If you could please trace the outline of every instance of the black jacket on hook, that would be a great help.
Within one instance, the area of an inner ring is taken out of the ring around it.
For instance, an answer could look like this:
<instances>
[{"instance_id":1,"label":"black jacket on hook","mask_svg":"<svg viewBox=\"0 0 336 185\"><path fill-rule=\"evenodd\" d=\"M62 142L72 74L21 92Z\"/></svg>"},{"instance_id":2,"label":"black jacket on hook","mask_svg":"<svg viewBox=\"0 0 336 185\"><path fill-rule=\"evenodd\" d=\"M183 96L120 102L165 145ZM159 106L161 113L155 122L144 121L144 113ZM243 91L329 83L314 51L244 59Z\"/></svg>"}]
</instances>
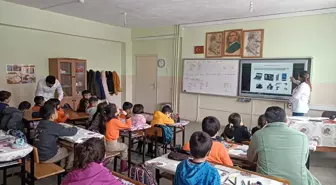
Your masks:
<instances>
[{"instance_id":1,"label":"black jacket on hook","mask_svg":"<svg viewBox=\"0 0 336 185\"><path fill-rule=\"evenodd\" d=\"M106 71L106 76L108 88L110 94L114 94L114 85L113 76L111 71Z\"/></svg>"}]
</instances>

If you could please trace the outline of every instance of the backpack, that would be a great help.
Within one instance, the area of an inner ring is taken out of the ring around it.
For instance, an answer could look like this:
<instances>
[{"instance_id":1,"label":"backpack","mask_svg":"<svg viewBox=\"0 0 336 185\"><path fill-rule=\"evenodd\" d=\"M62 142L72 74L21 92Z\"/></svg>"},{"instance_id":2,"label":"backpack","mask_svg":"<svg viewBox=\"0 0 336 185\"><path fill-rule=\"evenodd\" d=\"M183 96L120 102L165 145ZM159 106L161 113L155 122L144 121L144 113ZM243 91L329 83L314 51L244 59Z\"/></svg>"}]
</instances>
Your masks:
<instances>
[{"instance_id":1,"label":"backpack","mask_svg":"<svg viewBox=\"0 0 336 185\"><path fill-rule=\"evenodd\" d=\"M157 183L151 172L147 170L145 165L141 164L143 165L136 166L132 166L130 169L130 178L137 181L142 183L146 185L157 185Z\"/></svg>"},{"instance_id":2,"label":"backpack","mask_svg":"<svg viewBox=\"0 0 336 185\"><path fill-rule=\"evenodd\" d=\"M25 142L23 143L27 143L27 139L23 132L19 130L8 130L7 132L8 134L13 136L17 139L21 139Z\"/></svg>"}]
</instances>

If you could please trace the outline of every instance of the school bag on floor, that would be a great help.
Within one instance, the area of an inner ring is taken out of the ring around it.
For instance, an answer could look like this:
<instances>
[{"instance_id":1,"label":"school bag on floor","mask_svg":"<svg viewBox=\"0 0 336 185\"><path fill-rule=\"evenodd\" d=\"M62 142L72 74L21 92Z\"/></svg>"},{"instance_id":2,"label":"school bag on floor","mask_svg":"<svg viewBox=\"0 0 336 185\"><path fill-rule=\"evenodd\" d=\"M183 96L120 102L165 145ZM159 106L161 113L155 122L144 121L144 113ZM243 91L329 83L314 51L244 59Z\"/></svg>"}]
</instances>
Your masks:
<instances>
[{"instance_id":1,"label":"school bag on floor","mask_svg":"<svg viewBox=\"0 0 336 185\"><path fill-rule=\"evenodd\" d=\"M143 165L136 166L132 166L130 169L130 178L137 181L142 183L146 185L157 185L157 183L151 172L147 169L146 170L146 166L142 164Z\"/></svg>"}]
</instances>

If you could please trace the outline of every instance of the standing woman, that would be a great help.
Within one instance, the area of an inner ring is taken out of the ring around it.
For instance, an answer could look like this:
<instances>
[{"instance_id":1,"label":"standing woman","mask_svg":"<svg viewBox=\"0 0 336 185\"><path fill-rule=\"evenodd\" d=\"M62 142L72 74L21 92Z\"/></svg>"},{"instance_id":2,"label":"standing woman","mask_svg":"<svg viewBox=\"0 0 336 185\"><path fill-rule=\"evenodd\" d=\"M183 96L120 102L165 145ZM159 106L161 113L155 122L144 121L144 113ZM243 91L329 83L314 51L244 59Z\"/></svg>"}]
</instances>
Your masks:
<instances>
[{"instance_id":1,"label":"standing woman","mask_svg":"<svg viewBox=\"0 0 336 185\"><path fill-rule=\"evenodd\" d=\"M310 77L309 73L306 71L302 71L299 73L298 80L295 80L294 77L291 77L292 84L293 83L294 83L298 85L293 91L292 94L292 98L291 96L290 102L292 106L292 116L304 116L309 110L309 104L310 96L312 88L309 77Z\"/></svg>"}]
</instances>

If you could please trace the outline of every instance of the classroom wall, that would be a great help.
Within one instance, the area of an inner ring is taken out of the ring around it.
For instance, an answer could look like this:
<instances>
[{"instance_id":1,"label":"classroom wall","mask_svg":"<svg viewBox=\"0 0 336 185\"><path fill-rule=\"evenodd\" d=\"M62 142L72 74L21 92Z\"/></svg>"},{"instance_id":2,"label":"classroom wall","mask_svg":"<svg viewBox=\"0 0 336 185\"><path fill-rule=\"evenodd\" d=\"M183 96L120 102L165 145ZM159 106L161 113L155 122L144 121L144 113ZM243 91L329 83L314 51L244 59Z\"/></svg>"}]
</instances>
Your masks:
<instances>
[{"instance_id":1,"label":"classroom wall","mask_svg":"<svg viewBox=\"0 0 336 185\"><path fill-rule=\"evenodd\" d=\"M169 27L161 27L146 29L144 28L132 29L133 53L133 67L136 63L136 56L149 55L157 56L158 59L165 59L166 63L165 67L161 68L157 67L157 104L164 102L172 102L172 85L173 63L174 56L173 51L173 47L174 41L173 37L174 31L174 27L173 26ZM135 79L136 75L136 71L134 67L133 73ZM133 88L133 95L135 95L135 88Z\"/></svg>"},{"instance_id":2,"label":"classroom wall","mask_svg":"<svg viewBox=\"0 0 336 185\"><path fill-rule=\"evenodd\" d=\"M11 3L0 1L0 65L3 71L0 74L0 88L12 92L13 96L11 104L17 106L19 102L24 100L33 101L36 84L10 85L6 83L5 76L5 68L6 64L35 64L37 79L47 76L49 71L48 64L48 58L61 57L87 59L87 69L102 70L113 70L117 71L121 78L121 84L123 91L120 95L115 96L115 103L119 105L125 100L132 101L132 50L131 33L130 29L113 26L50 12Z\"/></svg>"},{"instance_id":3,"label":"classroom wall","mask_svg":"<svg viewBox=\"0 0 336 185\"><path fill-rule=\"evenodd\" d=\"M195 55L193 52L193 47L199 45L204 45L206 32L220 31L234 29L264 29L264 58L307 57L312 57L312 70L311 74L313 87L311 101L312 108L317 110L310 110L309 115L316 116L320 116L323 109L335 109L336 105L336 74L334 71L336 68L336 44L335 46L336 39L334 32L336 29L336 13L331 14L327 14L311 16L285 18L269 20L265 20L235 23L197 27L187 27L182 29L183 34L182 45L182 58L204 58L204 55ZM212 115L217 117L221 120L221 124L227 124L227 116L233 112L241 113L245 123L250 127L254 126L259 115L263 113L268 106L277 105L286 108L286 103L273 101L253 100L248 103L243 103L237 102L237 98L231 97L226 97L180 93L180 112L183 117L192 120L200 121L206 116Z\"/></svg>"}]
</instances>

